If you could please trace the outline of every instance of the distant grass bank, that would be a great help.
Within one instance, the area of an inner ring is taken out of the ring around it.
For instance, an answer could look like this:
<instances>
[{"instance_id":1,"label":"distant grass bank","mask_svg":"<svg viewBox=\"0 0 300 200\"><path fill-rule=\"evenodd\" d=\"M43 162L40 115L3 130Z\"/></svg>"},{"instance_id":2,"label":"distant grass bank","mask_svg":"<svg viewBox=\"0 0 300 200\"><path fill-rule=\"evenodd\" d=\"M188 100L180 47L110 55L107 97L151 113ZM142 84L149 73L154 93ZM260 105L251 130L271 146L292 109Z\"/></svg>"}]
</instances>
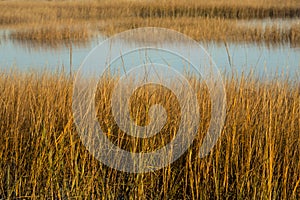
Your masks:
<instances>
[{"instance_id":1,"label":"distant grass bank","mask_svg":"<svg viewBox=\"0 0 300 200\"><path fill-rule=\"evenodd\" d=\"M210 109L209 95L205 84L190 78L191 86L198 89L197 95L202 118L199 126L198 137L189 150L178 160L170 166L155 172L137 175L118 172L101 164L90 155L81 142L73 123L72 106L72 92L73 80L60 73L42 73L28 72L23 72L0 73L0 181L0 198L41 199L115 199L119 197L134 199L241 199L300 199L300 90L299 83L289 79L281 80L259 81L250 76L244 76L239 79L227 77L225 82L227 97L227 115L221 138L208 156L202 159L198 159L198 150L209 123ZM101 126L111 140L120 143L124 148L137 149L152 149L162 144L176 131L179 118L178 105L170 93L164 92L165 98L148 98L150 90L135 92L133 100L133 117L141 124L146 122L147 107L156 101L161 101L172 117L161 134L152 140L134 140L125 136L116 126L108 107L112 89L115 81L111 79L104 79L100 82L98 94L95 100L99 110L98 115Z\"/></svg>"},{"instance_id":2,"label":"distant grass bank","mask_svg":"<svg viewBox=\"0 0 300 200\"><path fill-rule=\"evenodd\" d=\"M287 0L283 1L277 0L248 0L244 1L228 0L215 0L211 1L199 0L190 0L182 1L178 0L146 1L135 0L99 1L50 1L20 1L4 1L0 2L1 11L0 20L0 25L11 24L11 25L24 23L70 19L79 20L108 19L115 18L138 17L144 18L187 17L205 17L212 18L235 19L280 18L291 18L300 17L300 5L299 1L293 0Z\"/></svg>"},{"instance_id":3,"label":"distant grass bank","mask_svg":"<svg viewBox=\"0 0 300 200\"><path fill-rule=\"evenodd\" d=\"M198 1L194 0L188 1L170 0L158 1L122 0L112 1L34 1L4 1L0 2L0 26L4 29L9 28L17 31L12 33L11 37L20 40L29 40L42 41L67 39L80 40L85 40L90 37L89 32L99 31L109 36L121 31L139 27L150 26L156 26L174 29L184 33L197 40L237 41L277 43L288 42L292 44L300 44L300 25L295 25L289 28L282 28L275 26L269 26L265 29L260 26L248 28L237 25L236 21L240 19L285 18L300 18L300 2L291 0L287 1L268 0L260 1L257 0L240 2L232 0L228 1L223 0L219 1ZM71 26L81 27L82 30L69 31Z\"/></svg>"}]
</instances>

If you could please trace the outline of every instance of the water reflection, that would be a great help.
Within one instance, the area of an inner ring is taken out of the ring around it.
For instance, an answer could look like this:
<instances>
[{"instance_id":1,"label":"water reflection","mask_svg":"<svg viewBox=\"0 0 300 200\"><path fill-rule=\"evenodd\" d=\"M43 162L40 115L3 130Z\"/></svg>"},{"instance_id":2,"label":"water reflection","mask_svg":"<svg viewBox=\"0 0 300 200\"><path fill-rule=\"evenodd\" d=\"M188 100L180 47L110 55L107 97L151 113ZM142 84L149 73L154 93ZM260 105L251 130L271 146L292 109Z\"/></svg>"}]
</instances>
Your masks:
<instances>
[{"instance_id":1,"label":"water reflection","mask_svg":"<svg viewBox=\"0 0 300 200\"><path fill-rule=\"evenodd\" d=\"M90 42L91 41L86 40L82 41L47 41L27 40L23 40L16 38L10 38L10 40L13 44L15 46L19 46L31 52L34 51L51 51L53 50L58 51L64 49L73 47L78 48L83 48L87 47Z\"/></svg>"},{"instance_id":2,"label":"water reflection","mask_svg":"<svg viewBox=\"0 0 300 200\"><path fill-rule=\"evenodd\" d=\"M266 18L262 19L249 19L245 20L241 19L237 20L237 24L241 26L252 27L259 27L265 28L268 26L275 26L280 28L289 29L294 26L300 26L300 18L281 18L275 19L269 18Z\"/></svg>"},{"instance_id":3,"label":"water reflection","mask_svg":"<svg viewBox=\"0 0 300 200\"><path fill-rule=\"evenodd\" d=\"M227 46L222 43L209 42L205 43L200 43L210 54L221 71L229 73L233 71L239 75L243 73L248 73L253 70L257 76L263 76L272 77L276 72L284 74L284 76L299 77L300 65L300 48L292 48L287 44L272 46L238 43L228 43ZM102 36L95 37L85 43L79 43L71 42L52 47L51 45L36 43L29 41L23 42L11 39L7 37L8 32L2 32L0 47L0 69L8 69L13 66L21 70L38 69L42 69L55 70L59 67L63 66L66 68L71 67L74 72L77 70L88 53L98 44L106 38ZM188 68L187 65L182 63L182 60L176 60L176 58L166 58L159 52L151 52L151 58L154 62L157 59L165 59L166 64L175 66L185 72ZM180 41L174 42L174 38L170 38L162 35L160 42L164 42L170 45L177 45L178 48L187 48L186 44L180 43ZM134 43L143 41L143 37L154 37L145 34L135 41L120 40L118 45L121 45L129 47L134 46ZM128 58L121 58L135 60L134 55L128 55ZM115 65L120 65L121 60L117 60Z\"/></svg>"}]
</instances>

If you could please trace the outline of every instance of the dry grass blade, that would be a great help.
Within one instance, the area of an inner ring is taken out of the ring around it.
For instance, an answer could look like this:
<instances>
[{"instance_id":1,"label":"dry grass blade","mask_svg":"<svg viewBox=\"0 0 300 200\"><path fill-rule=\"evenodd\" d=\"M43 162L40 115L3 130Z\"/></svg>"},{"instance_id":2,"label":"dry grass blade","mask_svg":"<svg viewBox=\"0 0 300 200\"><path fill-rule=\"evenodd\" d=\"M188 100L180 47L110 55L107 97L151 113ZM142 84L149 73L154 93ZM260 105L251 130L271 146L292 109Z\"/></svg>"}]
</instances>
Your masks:
<instances>
[{"instance_id":1,"label":"dry grass blade","mask_svg":"<svg viewBox=\"0 0 300 200\"><path fill-rule=\"evenodd\" d=\"M300 174L299 161L300 151L299 147L300 139L300 92L299 83L286 80L259 81L251 77L242 77L238 80L231 78L226 78L227 103L228 107L227 116L222 136L218 143L208 157L198 159L198 151L204 134L208 127L210 111L209 94L205 84L190 78L191 86L198 89L198 98L202 119L199 126L199 137L188 151L178 160L170 166L158 171L141 175L129 174L118 172L103 165L92 157L81 143L73 123L71 107L72 80L60 73L22 73L17 71L9 73L1 73L0 78L0 120L0 198L50 198L65 199L81 197L86 198L103 199L130 198L170 199L177 198L195 199L236 198L284 198L296 199L300 198L299 178ZM176 101L168 91L163 92L166 98L156 98L155 90L146 87L136 91L132 100L132 113L137 122L142 124L147 122L147 108L154 103L161 102L166 108L170 116L168 124L158 137L146 141L134 140L125 136L118 128L112 119L109 107L110 95L116 79L100 79L98 102L100 124L111 139L126 149L137 150L150 150L163 144L169 140L170 135L176 132L176 124L178 112Z\"/></svg>"}]
</instances>

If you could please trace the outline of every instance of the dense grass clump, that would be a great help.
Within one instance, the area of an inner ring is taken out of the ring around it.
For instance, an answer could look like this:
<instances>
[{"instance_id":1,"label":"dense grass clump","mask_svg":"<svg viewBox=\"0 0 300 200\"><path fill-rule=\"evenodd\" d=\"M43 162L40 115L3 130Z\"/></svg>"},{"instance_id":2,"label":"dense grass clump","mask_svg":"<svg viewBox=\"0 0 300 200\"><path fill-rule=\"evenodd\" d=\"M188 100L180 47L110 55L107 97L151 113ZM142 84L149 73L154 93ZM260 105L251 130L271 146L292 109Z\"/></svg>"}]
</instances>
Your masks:
<instances>
[{"instance_id":1,"label":"dense grass clump","mask_svg":"<svg viewBox=\"0 0 300 200\"><path fill-rule=\"evenodd\" d=\"M89 199L114 199L123 197L127 199L221 199L230 198L245 199L296 199L300 198L300 90L299 83L286 79L258 80L251 76L236 78L227 76L225 85L227 96L227 115L221 138L208 156L202 159L198 158L198 151L209 123L210 109L209 95L205 83L189 78L192 87L196 89L201 116L197 138L187 152L178 160L166 168L151 173L141 174L129 174L110 169L93 158L82 144L73 121L72 108L73 79L61 73L31 73L11 72L0 74L0 159L0 198L62 199L78 198ZM165 127L156 138L147 141L137 140L128 137L116 127L109 108L111 93L116 79L107 78L99 81L99 88L95 100L98 112L97 116L103 129L110 139L125 149L143 150L156 148L171 139L171 135L175 134L180 114L177 101L173 94L164 88L142 87L132 95L132 116L140 125L147 124L147 108L154 103L162 103L170 116ZM158 98L161 94L165 98Z\"/></svg>"}]
</instances>

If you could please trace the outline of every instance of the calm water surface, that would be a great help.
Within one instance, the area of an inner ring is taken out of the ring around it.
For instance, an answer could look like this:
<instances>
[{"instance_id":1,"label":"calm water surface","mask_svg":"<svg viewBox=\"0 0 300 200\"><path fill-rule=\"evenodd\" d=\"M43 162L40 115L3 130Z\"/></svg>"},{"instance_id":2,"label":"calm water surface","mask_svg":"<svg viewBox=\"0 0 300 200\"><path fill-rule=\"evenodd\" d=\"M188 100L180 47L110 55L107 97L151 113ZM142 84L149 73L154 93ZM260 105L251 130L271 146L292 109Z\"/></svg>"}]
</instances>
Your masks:
<instances>
[{"instance_id":1,"label":"calm water surface","mask_svg":"<svg viewBox=\"0 0 300 200\"><path fill-rule=\"evenodd\" d=\"M221 71L229 72L233 71L238 74L245 73L252 71L258 76L263 76L272 77L276 72L294 78L299 79L300 63L300 48L291 48L288 44L269 47L265 45L234 43L228 43L227 45L213 42L207 43L200 43L212 57L215 62ZM39 69L55 70L64 66L65 71L69 73L70 65L72 65L72 71L76 72L87 55L94 47L106 39L100 35L89 42L80 45L72 44L72 48L68 45L62 45L55 48L45 45L34 44L30 42L24 42L11 40L6 37L7 33L2 31L2 36L0 42L0 70L14 68L25 71L33 69ZM177 68L186 69L188 64L171 55L162 55L162 52L148 52L153 62L156 60L162 60L167 64L172 65L177 65ZM134 43L127 41L120 41L120 45L124 45L130 47ZM136 53L128 56L121 59L128 59L135 60ZM189 48L182 44L176 44L180 48ZM114 62L119 65L121 60ZM133 62L131 64L137 64Z\"/></svg>"}]
</instances>

